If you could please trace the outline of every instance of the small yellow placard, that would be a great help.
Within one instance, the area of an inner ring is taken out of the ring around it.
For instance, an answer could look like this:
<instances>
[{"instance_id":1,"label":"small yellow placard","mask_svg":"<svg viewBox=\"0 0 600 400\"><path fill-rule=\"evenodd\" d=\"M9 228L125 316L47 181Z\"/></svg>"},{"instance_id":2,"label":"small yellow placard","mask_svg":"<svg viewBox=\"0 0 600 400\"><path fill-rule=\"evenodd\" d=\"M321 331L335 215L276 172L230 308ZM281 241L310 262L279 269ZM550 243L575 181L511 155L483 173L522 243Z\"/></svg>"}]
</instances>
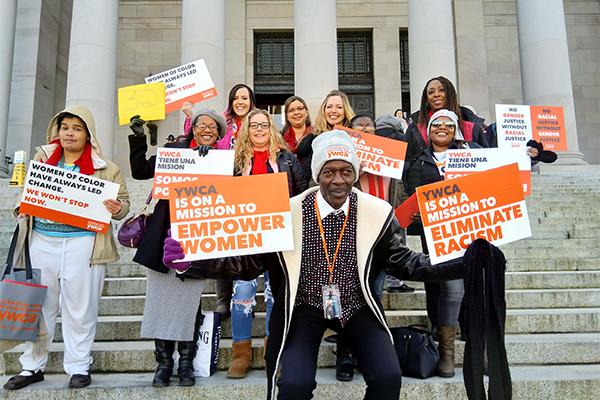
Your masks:
<instances>
[{"instance_id":1,"label":"small yellow placard","mask_svg":"<svg viewBox=\"0 0 600 400\"><path fill-rule=\"evenodd\" d=\"M136 85L120 88L118 90L118 100L119 122L120 125L128 124L132 116L140 114L140 118L148 121L165 119L165 86L163 82L156 82L156 83Z\"/></svg>"}]
</instances>

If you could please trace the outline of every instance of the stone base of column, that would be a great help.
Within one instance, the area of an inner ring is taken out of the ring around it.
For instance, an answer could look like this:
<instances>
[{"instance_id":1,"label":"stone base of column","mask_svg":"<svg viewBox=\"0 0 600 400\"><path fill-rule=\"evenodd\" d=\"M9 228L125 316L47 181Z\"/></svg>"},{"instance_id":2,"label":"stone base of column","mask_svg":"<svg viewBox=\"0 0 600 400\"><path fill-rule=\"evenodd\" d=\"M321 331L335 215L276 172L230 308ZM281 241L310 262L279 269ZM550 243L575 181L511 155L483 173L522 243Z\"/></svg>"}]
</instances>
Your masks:
<instances>
[{"instance_id":1,"label":"stone base of column","mask_svg":"<svg viewBox=\"0 0 600 400\"><path fill-rule=\"evenodd\" d=\"M558 165L556 166L565 165L589 165L589 163L585 161L584 156L581 152L577 151L557 151L558 158L552 165Z\"/></svg>"},{"instance_id":2,"label":"stone base of column","mask_svg":"<svg viewBox=\"0 0 600 400\"><path fill-rule=\"evenodd\" d=\"M9 175L9 169L7 167L1 166L0 167L0 178L12 178Z\"/></svg>"}]
</instances>

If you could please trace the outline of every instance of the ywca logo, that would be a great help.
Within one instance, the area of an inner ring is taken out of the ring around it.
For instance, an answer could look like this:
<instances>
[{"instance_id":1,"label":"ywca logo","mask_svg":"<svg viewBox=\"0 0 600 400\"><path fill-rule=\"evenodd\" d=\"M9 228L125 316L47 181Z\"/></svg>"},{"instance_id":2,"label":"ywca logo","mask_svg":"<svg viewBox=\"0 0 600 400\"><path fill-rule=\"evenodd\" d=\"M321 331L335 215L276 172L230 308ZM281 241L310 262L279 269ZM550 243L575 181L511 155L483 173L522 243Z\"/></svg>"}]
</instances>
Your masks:
<instances>
[{"instance_id":1,"label":"ywca logo","mask_svg":"<svg viewBox=\"0 0 600 400\"><path fill-rule=\"evenodd\" d=\"M104 228L104 224L99 223L92 221L88 221L87 228L85 229L91 230L102 231Z\"/></svg>"},{"instance_id":2,"label":"ywca logo","mask_svg":"<svg viewBox=\"0 0 600 400\"><path fill-rule=\"evenodd\" d=\"M328 159L335 157L339 157L350 158L350 149L346 147L336 146L335 147L331 147L326 149Z\"/></svg>"}]
</instances>

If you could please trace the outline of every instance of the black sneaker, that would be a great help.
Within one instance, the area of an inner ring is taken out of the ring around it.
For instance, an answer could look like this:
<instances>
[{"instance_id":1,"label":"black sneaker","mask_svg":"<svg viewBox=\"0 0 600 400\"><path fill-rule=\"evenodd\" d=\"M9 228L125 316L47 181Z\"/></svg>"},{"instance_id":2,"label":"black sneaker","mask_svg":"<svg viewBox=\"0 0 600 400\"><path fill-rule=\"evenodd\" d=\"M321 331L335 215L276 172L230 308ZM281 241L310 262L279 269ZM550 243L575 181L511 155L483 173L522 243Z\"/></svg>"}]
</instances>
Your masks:
<instances>
[{"instance_id":1,"label":"black sneaker","mask_svg":"<svg viewBox=\"0 0 600 400\"><path fill-rule=\"evenodd\" d=\"M90 385L92 381L91 376L89 373L87 375L79 374L73 374L69 382L69 388L75 388L73 389L82 388Z\"/></svg>"},{"instance_id":2,"label":"black sneaker","mask_svg":"<svg viewBox=\"0 0 600 400\"><path fill-rule=\"evenodd\" d=\"M388 287L387 290L388 293L411 293L415 291L415 289L403 283L401 286L397 287Z\"/></svg>"}]
</instances>

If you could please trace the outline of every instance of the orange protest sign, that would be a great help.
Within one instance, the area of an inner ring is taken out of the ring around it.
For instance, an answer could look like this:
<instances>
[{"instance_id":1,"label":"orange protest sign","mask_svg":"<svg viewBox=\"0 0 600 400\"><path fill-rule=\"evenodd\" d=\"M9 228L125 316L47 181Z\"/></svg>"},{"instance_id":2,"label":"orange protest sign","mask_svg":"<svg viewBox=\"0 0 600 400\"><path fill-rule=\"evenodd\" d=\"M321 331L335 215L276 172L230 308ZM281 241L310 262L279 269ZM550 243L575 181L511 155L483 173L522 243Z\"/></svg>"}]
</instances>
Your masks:
<instances>
[{"instance_id":1,"label":"orange protest sign","mask_svg":"<svg viewBox=\"0 0 600 400\"><path fill-rule=\"evenodd\" d=\"M432 263L436 264L461 256L471 242L478 238L483 238L496 245L507 243L532 236L517 163L464 176L459 178L418 187L417 194L423 225Z\"/></svg>"},{"instance_id":2,"label":"orange protest sign","mask_svg":"<svg viewBox=\"0 0 600 400\"><path fill-rule=\"evenodd\" d=\"M530 106L533 139L543 144L545 150L556 150L567 151L564 116L562 107L550 107Z\"/></svg>"},{"instance_id":3,"label":"orange protest sign","mask_svg":"<svg viewBox=\"0 0 600 400\"><path fill-rule=\"evenodd\" d=\"M404 163L407 147L407 143L401 141L378 136L337 125L333 128L342 130L348 133L356 145L357 149L357 157L363 164L363 170L370 173L393 178L401 180L404 167Z\"/></svg>"},{"instance_id":4,"label":"orange protest sign","mask_svg":"<svg viewBox=\"0 0 600 400\"><path fill-rule=\"evenodd\" d=\"M184 261L198 260L237 255L255 254L293 249L293 241L287 177L285 173L205 179L199 181L175 183L169 186L169 194L172 237L180 241L185 253Z\"/></svg>"}]
</instances>

